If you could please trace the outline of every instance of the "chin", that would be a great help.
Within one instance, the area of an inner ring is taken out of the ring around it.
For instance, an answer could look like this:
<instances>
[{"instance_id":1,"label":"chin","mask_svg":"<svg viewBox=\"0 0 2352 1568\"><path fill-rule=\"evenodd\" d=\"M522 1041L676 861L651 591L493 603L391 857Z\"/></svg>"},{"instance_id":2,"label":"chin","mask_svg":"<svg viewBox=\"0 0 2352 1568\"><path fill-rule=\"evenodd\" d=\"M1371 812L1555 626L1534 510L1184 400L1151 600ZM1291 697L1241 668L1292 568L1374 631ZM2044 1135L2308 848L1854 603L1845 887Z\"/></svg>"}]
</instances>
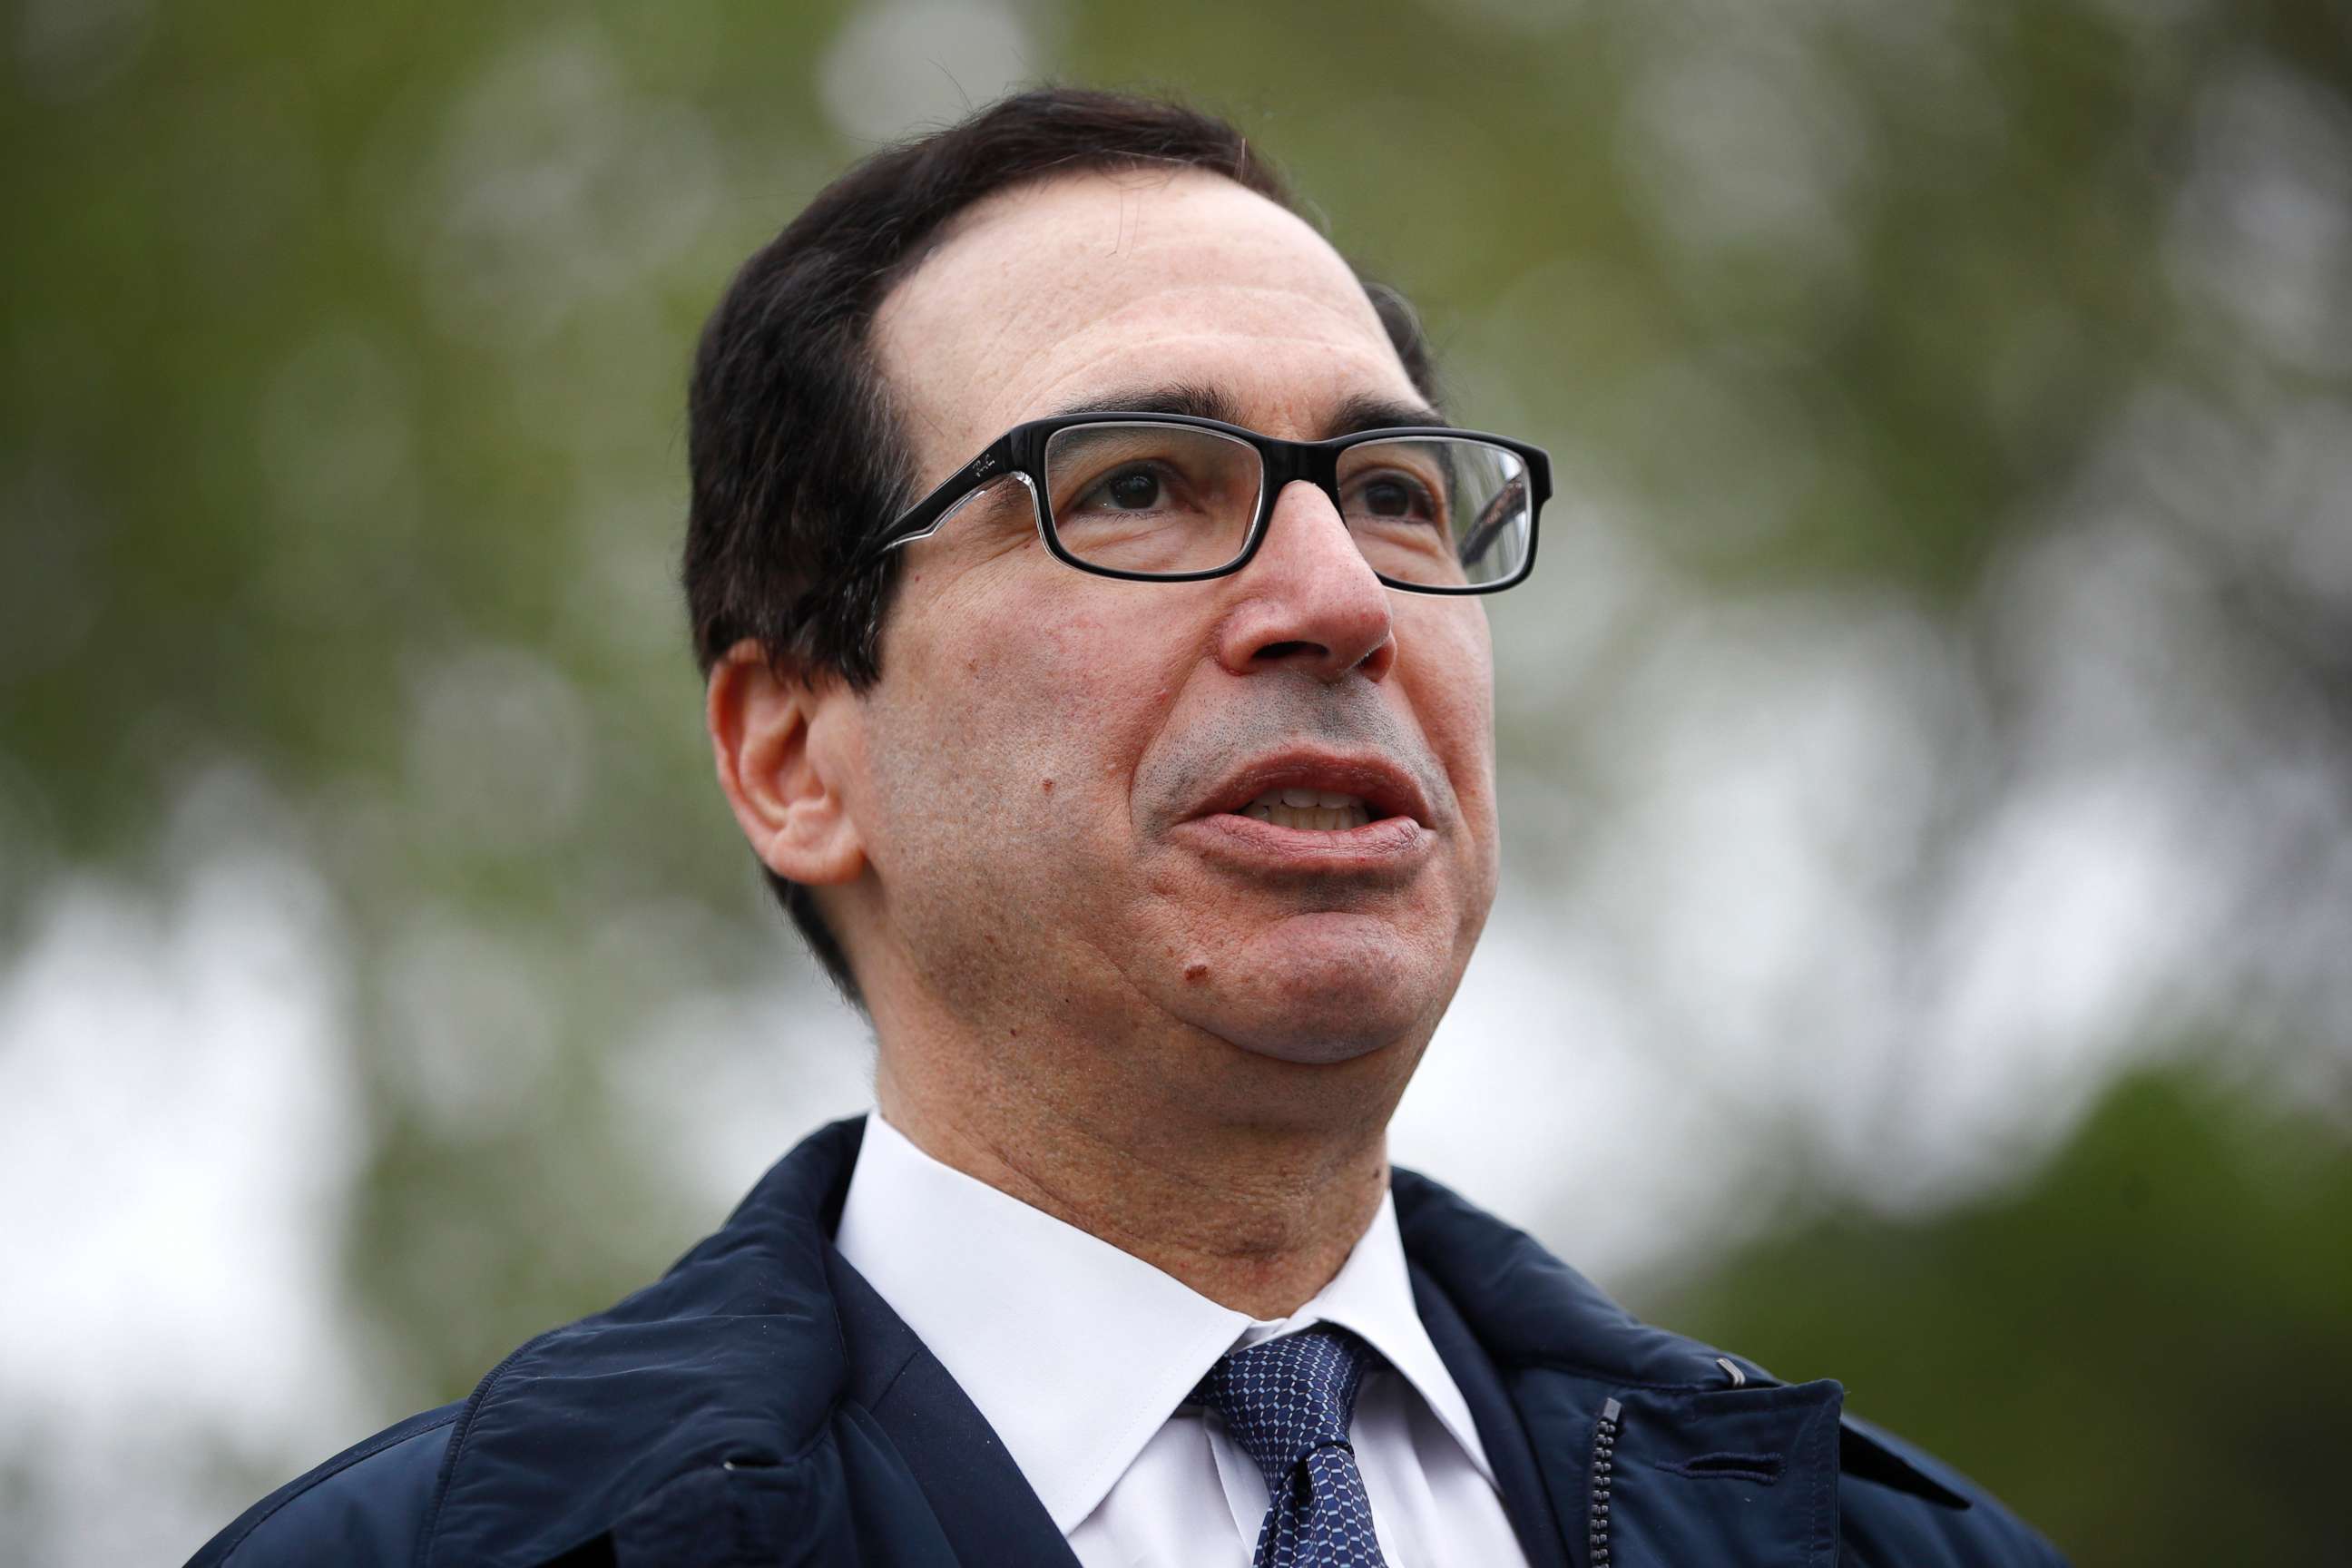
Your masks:
<instances>
[{"instance_id":1,"label":"chin","mask_svg":"<svg viewBox=\"0 0 2352 1568\"><path fill-rule=\"evenodd\" d=\"M1314 1032L1311 1026L1299 1032L1254 1037L1227 1037L1237 1047L1262 1058L1301 1065L1329 1066L1362 1058L1396 1044L1395 1037L1375 1039Z\"/></svg>"},{"instance_id":2,"label":"chin","mask_svg":"<svg viewBox=\"0 0 2352 1568\"><path fill-rule=\"evenodd\" d=\"M1444 998L1437 994L1447 978L1447 965L1384 932L1387 941L1365 941L1363 933L1316 933L1340 940L1315 940L1294 931L1258 942L1196 1011L1195 1019L1240 1048L1271 1058L1306 1064L1330 1064L1357 1059L1425 1033Z\"/></svg>"}]
</instances>

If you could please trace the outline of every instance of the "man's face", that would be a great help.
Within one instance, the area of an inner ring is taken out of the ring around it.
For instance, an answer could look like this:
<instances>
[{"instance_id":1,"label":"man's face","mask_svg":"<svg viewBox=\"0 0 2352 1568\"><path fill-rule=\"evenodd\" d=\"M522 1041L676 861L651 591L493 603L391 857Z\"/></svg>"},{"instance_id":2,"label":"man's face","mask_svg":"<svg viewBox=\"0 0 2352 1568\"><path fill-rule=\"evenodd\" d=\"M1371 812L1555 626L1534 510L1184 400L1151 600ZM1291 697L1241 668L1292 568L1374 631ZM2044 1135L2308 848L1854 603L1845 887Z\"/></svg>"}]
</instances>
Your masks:
<instances>
[{"instance_id":1,"label":"man's face","mask_svg":"<svg viewBox=\"0 0 2352 1568\"><path fill-rule=\"evenodd\" d=\"M1241 573L1196 583L1130 583L1085 574L1052 559L1039 540L1026 490L1005 482L904 552L904 578L885 627L879 683L858 703L860 774L844 793L873 876L860 895L860 973L882 1014L894 986L916 985L950 1016L1000 1035L1045 1011L1122 1043L1156 1030L1293 1061L1338 1062L1400 1043L1415 1056L1450 998L1492 900L1496 873L1489 637L1480 601L1396 593L1378 584L1326 496L1299 483L1279 496L1263 548ZM1140 394L1186 388L1222 400L1232 420L1276 437L1323 438L1350 402L1421 403L1357 279L1305 223L1221 176L1187 172L1059 176L976 205L882 306L874 343L924 491L1013 424L1065 409L1133 407ZM1278 826L1241 815L1249 802L1285 786L1355 797L1373 821L1339 831Z\"/></svg>"}]
</instances>

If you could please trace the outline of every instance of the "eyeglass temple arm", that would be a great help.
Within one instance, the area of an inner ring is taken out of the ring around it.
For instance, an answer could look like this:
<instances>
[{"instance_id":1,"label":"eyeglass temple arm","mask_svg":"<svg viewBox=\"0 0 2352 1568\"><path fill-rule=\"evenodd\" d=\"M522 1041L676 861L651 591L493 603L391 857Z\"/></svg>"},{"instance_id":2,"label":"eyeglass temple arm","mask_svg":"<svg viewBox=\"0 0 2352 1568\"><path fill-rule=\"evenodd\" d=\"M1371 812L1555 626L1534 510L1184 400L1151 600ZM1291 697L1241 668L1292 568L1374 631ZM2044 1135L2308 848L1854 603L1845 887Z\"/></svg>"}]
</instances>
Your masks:
<instances>
[{"instance_id":1,"label":"eyeglass temple arm","mask_svg":"<svg viewBox=\"0 0 2352 1568\"><path fill-rule=\"evenodd\" d=\"M1482 554L1507 523L1514 511L1524 509L1529 487L1523 474L1509 479L1480 512L1457 550L1457 559L1465 565Z\"/></svg>"},{"instance_id":2,"label":"eyeglass temple arm","mask_svg":"<svg viewBox=\"0 0 2352 1568\"><path fill-rule=\"evenodd\" d=\"M903 544L929 536L961 501L984 486L1016 471L1012 463L1012 437L1010 432L947 479L874 536L866 552L875 556Z\"/></svg>"}]
</instances>

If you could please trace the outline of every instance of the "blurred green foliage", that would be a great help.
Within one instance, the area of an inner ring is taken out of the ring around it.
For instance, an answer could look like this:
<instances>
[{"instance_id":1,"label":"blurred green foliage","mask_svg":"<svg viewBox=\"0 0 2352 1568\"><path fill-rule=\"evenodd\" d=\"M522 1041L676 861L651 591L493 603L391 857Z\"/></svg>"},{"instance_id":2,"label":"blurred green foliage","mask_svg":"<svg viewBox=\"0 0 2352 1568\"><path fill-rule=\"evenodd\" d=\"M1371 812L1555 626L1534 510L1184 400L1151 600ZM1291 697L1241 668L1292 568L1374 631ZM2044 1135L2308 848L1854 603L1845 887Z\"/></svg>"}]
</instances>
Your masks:
<instances>
[{"instance_id":1,"label":"blurred green foliage","mask_svg":"<svg viewBox=\"0 0 2352 1568\"><path fill-rule=\"evenodd\" d=\"M2348 1537L2332 1499L2346 1451L2341 1412L2351 1399L2352 1173L2343 1124L2191 1070L2139 1074L2118 1083L2059 1157L2006 1192L1942 1215L1904 1222L1850 1209L1818 1215L1730 1257L1698 1280L1656 1293L1656 1311L1690 1331L1753 1354L1785 1378L1835 1377L1847 1386L1848 1408L1954 1459L2062 1545L2079 1565L2213 1563L2315 1564L2339 1560Z\"/></svg>"},{"instance_id":2,"label":"blurred green foliage","mask_svg":"<svg viewBox=\"0 0 2352 1568\"><path fill-rule=\"evenodd\" d=\"M629 1072L695 997L772 986L807 1019L828 1017L711 788L671 564L684 505L681 389L695 331L734 266L875 137L856 116L1000 87L941 49L956 6L441 4L387 8L26 2L0 116L0 952L73 877L162 889L245 831L289 845L329 889L364 1121L343 1255L383 1415L461 1394L509 1344L639 1283L714 1218ZM1419 301L1465 420L1547 442L1567 482L1538 592L1571 590L1579 506L1619 515L1695 595L1854 591L1918 606L1982 687L1994 736L1953 735L1925 815L1940 825L1994 797L2023 752L1997 726L2026 704L1978 606L1991 567L2080 496L2108 433L2151 385L2195 398L2252 454L2231 476L2174 453L2223 500L2137 520L2222 594L2254 654L2189 648L2148 679L2168 689L2276 696L2280 733L2345 785L2345 614L2311 593L2304 556L2215 542L2283 409L2341 408L2348 388L2344 170L2352 22L2329 0L1950 0L1878 5L1685 0L1432 0L1280 5L965 6L1015 34L1017 74L1179 91L1252 129L1360 264ZM1803 1375L1843 1376L1856 1404L2000 1488L2087 1563L2323 1561L2347 1382L2348 1183L2341 1121L2282 1116L2193 1077L2127 1083L2053 1163L1987 1203L1915 1221L1817 1218L1655 1300L1662 1315ZM1574 667L1548 662L1544 607L1498 607L1506 767L1574 789L1603 766L1584 721L1659 626L1622 626ZM1545 887L1615 819L1532 808L1513 816L1517 863ZM219 1496L274 1481L292 1461L220 1414ZM842 1032L821 1021L755 1045L793 1077ZM1937 841L1891 880L1897 914L1937 870ZM198 783L228 779L228 826L186 806ZM922 61L868 82L854 41ZM2338 967L2322 942L2279 963Z\"/></svg>"}]
</instances>

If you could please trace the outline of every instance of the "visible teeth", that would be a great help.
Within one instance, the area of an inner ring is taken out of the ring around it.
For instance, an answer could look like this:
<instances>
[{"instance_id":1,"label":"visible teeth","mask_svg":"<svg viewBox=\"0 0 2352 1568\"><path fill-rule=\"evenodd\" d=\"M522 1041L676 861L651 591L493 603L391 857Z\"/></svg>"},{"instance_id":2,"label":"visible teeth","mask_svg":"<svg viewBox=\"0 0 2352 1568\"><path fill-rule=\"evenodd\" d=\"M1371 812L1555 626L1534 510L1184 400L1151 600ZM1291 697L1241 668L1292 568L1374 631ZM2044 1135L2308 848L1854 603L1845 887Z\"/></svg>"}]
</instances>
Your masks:
<instances>
[{"instance_id":1,"label":"visible teeth","mask_svg":"<svg viewBox=\"0 0 2352 1568\"><path fill-rule=\"evenodd\" d=\"M1252 805L1286 805L1296 808L1317 808L1333 810L1363 806L1360 797L1341 793L1294 787L1286 787L1265 792Z\"/></svg>"},{"instance_id":2,"label":"visible teeth","mask_svg":"<svg viewBox=\"0 0 2352 1568\"><path fill-rule=\"evenodd\" d=\"M1344 830L1366 826L1370 820L1369 810L1360 798L1339 793L1291 788L1267 792L1243 808L1243 814L1260 821L1293 828L1325 831Z\"/></svg>"},{"instance_id":3,"label":"visible teeth","mask_svg":"<svg viewBox=\"0 0 2352 1568\"><path fill-rule=\"evenodd\" d=\"M1263 822L1292 828L1322 831L1346 830L1366 826L1371 819L1368 805L1359 797L1342 793L1298 787L1285 787L1267 791L1242 808L1242 814Z\"/></svg>"}]
</instances>

